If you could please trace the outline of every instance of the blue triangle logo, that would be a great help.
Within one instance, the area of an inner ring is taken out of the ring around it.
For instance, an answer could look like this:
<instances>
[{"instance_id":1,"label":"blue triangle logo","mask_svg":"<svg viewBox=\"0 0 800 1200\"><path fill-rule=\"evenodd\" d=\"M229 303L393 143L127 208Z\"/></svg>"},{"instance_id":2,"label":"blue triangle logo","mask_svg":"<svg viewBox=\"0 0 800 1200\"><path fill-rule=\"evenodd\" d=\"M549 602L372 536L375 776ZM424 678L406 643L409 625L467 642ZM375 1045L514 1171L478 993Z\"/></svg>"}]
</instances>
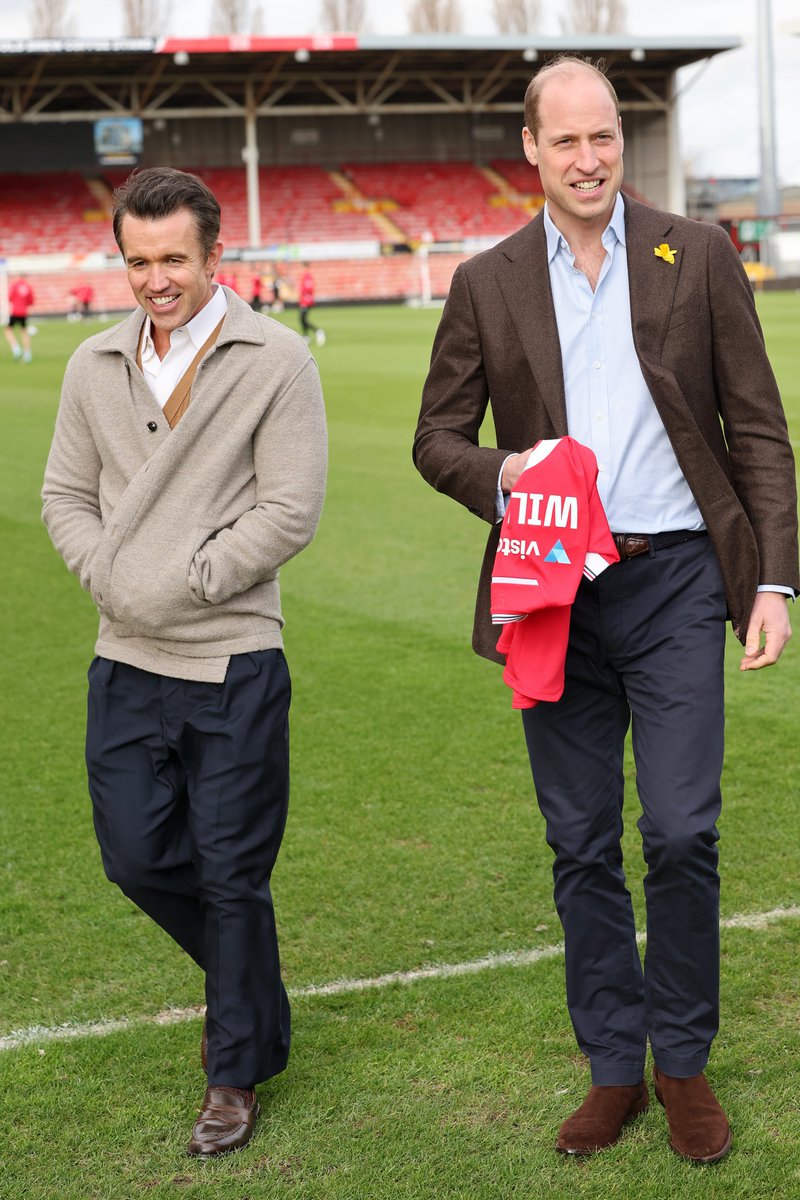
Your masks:
<instances>
[{"instance_id":1,"label":"blue triangle logo","mask_svg":"<svg viewBox=\"0 0 800 1200\"><path fill-rule=\"evenodd\" d=\"M545 562L554 563L558 563L564 565L570 565L570 560L562 544L559 538L544 559Z\"/></svg>"}]
</instances>

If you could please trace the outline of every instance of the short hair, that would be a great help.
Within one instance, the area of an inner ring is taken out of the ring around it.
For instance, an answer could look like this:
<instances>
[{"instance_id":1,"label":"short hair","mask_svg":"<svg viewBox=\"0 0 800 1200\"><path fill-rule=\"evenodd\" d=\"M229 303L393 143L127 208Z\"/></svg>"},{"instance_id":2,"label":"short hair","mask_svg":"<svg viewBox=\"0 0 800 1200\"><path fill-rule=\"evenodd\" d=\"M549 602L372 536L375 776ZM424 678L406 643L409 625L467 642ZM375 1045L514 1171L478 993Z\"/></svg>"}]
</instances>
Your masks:
<instances>
[{"instance_id":1,"label":"short hair","mask_svg":"<svg viewBox=\"0 0 800 1200\"><path fill-rule=\"evenodd\" d=\"M577 70L586 70L602 81L613 101L618 119L620 115L619 100L616 92L605 72L605 63L603 59L593 61L586 57L578 54L564 53L556 56L545 64L531 79L526 90L524 102L525 124L536 141L540 119L539 111L542 92L549 79L554 73L565 74Z\"/></svg>"},{"instance_id":2,"label":"short hair","mask_svg":"<svg viewBox=\"0 0 800 1200\"><path fill-rule=\"evenodd\" d=\"M208 258L219 238L221 211L215 196L201 179L190 173L167 167L152 167L133 172L113 194L113 232L117 244L124 256L121 234L122 220L128 215L147 220L159 220L183 208L189 209L194 216L198 235L205 258Z\"/></svg>"}]
</instances>

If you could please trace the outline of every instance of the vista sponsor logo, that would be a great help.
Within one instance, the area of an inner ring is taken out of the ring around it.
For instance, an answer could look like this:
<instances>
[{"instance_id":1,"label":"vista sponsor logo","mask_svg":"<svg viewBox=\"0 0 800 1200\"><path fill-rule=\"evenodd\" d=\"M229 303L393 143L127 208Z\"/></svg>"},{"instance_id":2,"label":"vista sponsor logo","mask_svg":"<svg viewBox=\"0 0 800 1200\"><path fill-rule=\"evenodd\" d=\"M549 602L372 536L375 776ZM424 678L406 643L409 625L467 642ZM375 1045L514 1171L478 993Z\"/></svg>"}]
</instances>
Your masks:
<instances>
[{"instance_id":1,"label":"vista sponsor logo","mask_svg":"<svg viewBox=\"0 0 800 1200\"><path fill-rule=\"evenodd\" d=\"M535 540L529 541L505 538L501 537L498 544L498 552L507 557L510 555L520 557L523 561L527 557L540 557L540 552L538 544Z\"/></svg>"}]
</instances>

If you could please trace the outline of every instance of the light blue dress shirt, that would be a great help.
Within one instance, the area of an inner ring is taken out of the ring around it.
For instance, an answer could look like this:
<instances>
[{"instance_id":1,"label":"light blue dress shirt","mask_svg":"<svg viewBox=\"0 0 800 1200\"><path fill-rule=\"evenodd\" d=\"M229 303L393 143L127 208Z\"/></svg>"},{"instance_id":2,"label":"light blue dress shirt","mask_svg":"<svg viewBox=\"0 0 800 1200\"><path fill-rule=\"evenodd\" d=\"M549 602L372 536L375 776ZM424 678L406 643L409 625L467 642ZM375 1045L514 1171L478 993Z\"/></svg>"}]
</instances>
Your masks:
<instances>
[{"instance_id":1,"label":"light blue dress shirt","mask_svg":"<svg viewBox=\"0 0 800 1200\"><path fill-rule=\"evenodd\" d=\"M634 345L631 322L623 198L618 194L609 224L601 237L606 254L594 293L585 274L575 267L575 256L545 209L544 217L550 278L562 356L568 427L571 436L594 451L599 466L598 491L612 531L656 533L673 530L696 530L705 528L700 511L678 463L666 431L644 379Z\"/></svg>"}]
</instances>

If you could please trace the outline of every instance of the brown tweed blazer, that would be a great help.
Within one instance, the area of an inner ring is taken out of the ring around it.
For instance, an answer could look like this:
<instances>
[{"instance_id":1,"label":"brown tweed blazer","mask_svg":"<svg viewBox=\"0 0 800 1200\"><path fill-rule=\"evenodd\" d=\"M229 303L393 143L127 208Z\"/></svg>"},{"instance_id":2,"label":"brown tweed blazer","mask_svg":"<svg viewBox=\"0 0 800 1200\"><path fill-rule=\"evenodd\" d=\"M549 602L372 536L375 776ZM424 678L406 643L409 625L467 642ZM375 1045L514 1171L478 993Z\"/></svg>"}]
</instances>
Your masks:
<instances>
[{"instance_id":1,"label":"brown tweed blazer","mask_svg":"<svg viewBox=\"0 0 800 1200\"><path fill-rule=\"evenodd\" d=\"M646 381L708 529L722 569L730 617L737 635L743 640L758 584L783 584L799 590L795 466L779 394L766 353L749 283L730 239L721 228L651 209L625 196L627 252L634 342ZM560 349L549 278L542 213L520 231L457 268L435 340L414 445L414 461L425 480L492 524L479 585L472 647L480 654L499 661L489 610L489 578L498 536L495 507L498 473L506 455L568 432ZM490 403L498 448L479 446L479 430ZM653 249L666 241L676 253L673 265L656 256Z\"/></svg>"}]
</instances>

